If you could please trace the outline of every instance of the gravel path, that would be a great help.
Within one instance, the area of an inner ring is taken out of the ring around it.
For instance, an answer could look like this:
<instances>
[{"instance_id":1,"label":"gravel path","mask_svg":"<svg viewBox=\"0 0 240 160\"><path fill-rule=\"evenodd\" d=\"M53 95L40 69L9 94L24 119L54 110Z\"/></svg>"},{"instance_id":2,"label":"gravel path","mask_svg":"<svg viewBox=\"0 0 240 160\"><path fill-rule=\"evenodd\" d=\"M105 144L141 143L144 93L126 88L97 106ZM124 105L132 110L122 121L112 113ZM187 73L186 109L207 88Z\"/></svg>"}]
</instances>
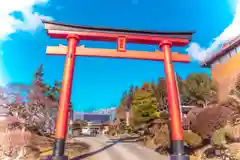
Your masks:
<instances>
[{"instance_id":1,"label":"gravel path","mask_svg":"<svg viewBox=\"0 0 240 160\"><path fill-rule=\"evenodd\" d=\"M75 139L79 140L87 143L92 146L90 152L80 157L77 157L71 160L101 160L99 159L106 160L168 160L167 156L164 156L157 153L149 149L132 142L115 142L108 139L107 137L103 136L100 136L96 137L80 137Z\"/></svg>"}]
</instances>

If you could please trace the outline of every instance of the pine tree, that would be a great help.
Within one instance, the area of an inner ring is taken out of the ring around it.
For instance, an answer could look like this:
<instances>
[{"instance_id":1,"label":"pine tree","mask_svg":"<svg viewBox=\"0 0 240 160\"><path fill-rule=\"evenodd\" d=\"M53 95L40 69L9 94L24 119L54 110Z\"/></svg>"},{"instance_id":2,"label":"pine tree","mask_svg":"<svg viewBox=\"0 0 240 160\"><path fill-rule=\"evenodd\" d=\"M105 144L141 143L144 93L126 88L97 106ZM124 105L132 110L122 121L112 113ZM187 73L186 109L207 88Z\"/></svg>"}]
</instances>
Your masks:
<instances>
[{"instance_id":1,"label":"pine tree","mask_svg":"<svg viewBox=\"0 0 240 160\"><path fill-rule=\"evenodd\" d=\"M131 86L128 94L127 97L125 110L129 111L132 105L133 98L134 94L134 88L135 87Z\"/></svg>"},{"instance_id":2,"label":"pine tree","mask_svg":"<svg viewBox=\"0 0 240 160\"><path fill-rule=\"evenodd\" d=\"M37 70L34 75L34 79L33 83L36 85L40 87L43 87L44 89L45 85L43 81L43 75L44 77L43 68L43 64L41 64Z\"/></svg>"},{"instance_id":3,"label":"pine tree","mask_svg":"<svg viewBox=\"0 0 240 160\"><path fill-rule=\"evenodd\" d=\"M124 109L126 107L127 103L127 98L128 96L127 91L124 91L124 92L121 99L121 105Z\"/></svg>"},{"instance_id":4,"label":"pine tree","mask_svg":"<svg viewBox=\"0 0 240 160\"><path fill-rule=\"evenodd\" d=\"M216 93L214 84L210 78L207 74L191 73L186 79L184 83L185 84L185 88L183 93L182 96L182 101L184 105L194 105L206 107L209 104L216 102Z\"/></svg>"},{"instance_id":5,"label":"pine tree","mask_svg":"<svg viewBox=\"0 0 240 160\"><path fill-rule=\"evenodd\" d=\"M159 78L158 82L155 88L154 89L154 94L157 99L158 105L158 110L161 111L168 111L168 102L166 82L164 78Z\"/></svg>"},{"instance_id":6,"label":"pine tree","mask_svg":"<svg viewBox=\"0 0 240 160\"><path fill-rule=\"evenodd\" d=\"M51 87L50 88L48 93L48 97L52 100L58 102L59 100L60 95L61 91L61 83L57 81L55 81L54 85Z\"/></svg>"},{"instance_id":7,"label":"pine tree","mask_svg":"<svg viewBox=\"0 0 240 160\"><path fill-rule=\"evenodd\" d=\"M59 103L61 91L62 85L62 83L58 81L55 81L53 86L51 87L50 88L47 94L48 98L57 103ZM68 108L69 106L69 110L71 110L73 107L73 105L71 101L70 102Z\"/></svg>"},{"instance_id":8,"label":"pine tree","mask_svg":"<svg viewBox=\"0 0 240 160\"><path fill-rule=\"evenodd\" d=\"M29 100L32 101L37 101L35 100L41 101L46 100L46 95L50 88L44 83L43 77L44 75L43 70L43 66L42 63L34 74L34 80L33 78L32 88L29 94Z\"/></svg>"},{"instance_id":9,"label":"pine tree","mask_svg":"<svg viewBox=\"0 0 240 160\"><path fill-rule=\"evenodd\" d=\"M156 97L154 97L153 93L142 89L137 89L139 90L135 92L134 95L132 104L134 116L134 120L135 124L139 124L147 122L156 118L159 117L159 113L157 109L157 101Z\"/></svg>"}]
</instances>

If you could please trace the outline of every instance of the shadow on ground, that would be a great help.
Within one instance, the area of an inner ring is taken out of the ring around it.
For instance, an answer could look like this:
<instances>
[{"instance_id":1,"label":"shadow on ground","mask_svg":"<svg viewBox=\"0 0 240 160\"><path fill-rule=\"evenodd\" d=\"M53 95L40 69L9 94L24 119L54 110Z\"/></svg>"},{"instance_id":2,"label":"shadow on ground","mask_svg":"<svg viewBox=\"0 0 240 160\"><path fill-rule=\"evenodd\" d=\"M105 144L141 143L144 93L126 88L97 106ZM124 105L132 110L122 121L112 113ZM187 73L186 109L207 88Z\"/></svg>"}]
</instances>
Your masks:
<instances>
[{"instance_id":1,"label":"shadow on ground","mask_svg":"<svg viewBox=\"0 0 240 160\"><path fill-rule=\"evenodd\" d=\"M109 139L111 140L107 141L107 143L112 143L108 145L95 151L90 152L77 157L72 158L71 160L79 160L92 156L105 150L113 146L118 143L128 143L137 142L136 140L140 139L137 137L126 137L128 138L113 139Z\"/></svg>"}]
</instances>

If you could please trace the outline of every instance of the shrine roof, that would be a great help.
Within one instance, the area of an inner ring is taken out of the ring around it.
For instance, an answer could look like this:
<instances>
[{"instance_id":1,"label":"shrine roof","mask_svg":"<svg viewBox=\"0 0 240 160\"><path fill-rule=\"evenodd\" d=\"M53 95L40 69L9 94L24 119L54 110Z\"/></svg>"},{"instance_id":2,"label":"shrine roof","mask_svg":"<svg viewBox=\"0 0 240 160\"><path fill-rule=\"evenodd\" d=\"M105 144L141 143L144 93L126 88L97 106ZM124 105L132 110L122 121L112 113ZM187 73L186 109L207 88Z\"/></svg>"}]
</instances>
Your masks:
<instances>
[{"instance_id":1,"label":"shrine roof","mask_svg":"<svg viewBox=\"0 0 240 160\"><path fill-rule=\"evenodd\" d=\"M217 52L213 54L211 55L213 56L211 56L201 63L202 68L203 67L210 68L212 63L213 63L220 58L226 55L227 53L228 55L228 52L235 48L239 45L240 45L240 36L236 36L236 37L230 40L222 45L220 50Z\"/></svg>"},{"instance_id":2,"label":"shrine roof","mask_svg":"<svg viewBox=\"0 0 240 160\"><path fill-rule=\"evenodd\" d=\"M97 27L81 25L65 24L66 23L55 22L42 20L46 30L57 30L73 32L95 32L110 33L114 34L133 35L154 36L164 37L171 38L176 38L190 40L192 39L192 35L196 32L192 31L182 32L178 31L172 32L164 32L149 30L137 30L122 28L117 28L101 27Z\"/></svg>"}]
</instances>

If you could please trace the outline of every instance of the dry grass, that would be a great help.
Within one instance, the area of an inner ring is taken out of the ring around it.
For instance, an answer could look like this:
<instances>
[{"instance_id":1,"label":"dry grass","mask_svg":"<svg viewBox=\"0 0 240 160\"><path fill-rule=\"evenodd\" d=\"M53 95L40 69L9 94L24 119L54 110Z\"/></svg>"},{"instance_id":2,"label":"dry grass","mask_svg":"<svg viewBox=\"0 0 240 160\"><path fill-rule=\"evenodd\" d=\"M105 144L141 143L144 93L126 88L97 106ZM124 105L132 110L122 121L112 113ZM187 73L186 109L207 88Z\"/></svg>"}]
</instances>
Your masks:
<instances>
[{"instance_id":1,"label":"dry grass","mask_svg":"<svg viewBox=\"0 0 240 160\"><path fill-rule=\"evenodd\" d=\"M0 159L3 158L11 158L9 157L16 159L25 157L32 149L31 146L31 138L32 134L23 130L19 129L14 130L10 130L6 129L4 132L0 132Z\"/></svg>"},{"instance_id":2,"label":"dry grass","mask_svg":"<svg viewBox=\"0 0 240 160\"><path fill-rule=\"evenodd\" d=\"M19 159L26 160L30 160L45 159L47 156L52 155L52 150L54 142L54 137L52 136L47 137L41 136L28 132L23 129L17 129L9 130L7 126L8 126L6 122L1 121L0 124L0 160L3 159L8 158L11 160L15 160ZM81 142L73 141L67 141L65 148L66 148L65 153L67 155L71 158L76 156L80 156L82 154L87 152L90 146L86 144Z\"/></svg>"},{"instance_id":3,"label":"dry grass","mask_svg":"<svg viewBox=\"0 0 240 160\"><path fill-rule=\"evenodd\" d=\"M54 140L54 138L44 137L36 135L34 135L32 141L34 142L33 144L39 149L40 153L40 159L45 159L47 156L52 155L53 146ZM69 156L69 158L71 158L79 156L85 153L89 150L90 146L87 144L82 142L70 140L67 140L67 142L65 146L65 154Z\"/></svg>"}]
</instances>

